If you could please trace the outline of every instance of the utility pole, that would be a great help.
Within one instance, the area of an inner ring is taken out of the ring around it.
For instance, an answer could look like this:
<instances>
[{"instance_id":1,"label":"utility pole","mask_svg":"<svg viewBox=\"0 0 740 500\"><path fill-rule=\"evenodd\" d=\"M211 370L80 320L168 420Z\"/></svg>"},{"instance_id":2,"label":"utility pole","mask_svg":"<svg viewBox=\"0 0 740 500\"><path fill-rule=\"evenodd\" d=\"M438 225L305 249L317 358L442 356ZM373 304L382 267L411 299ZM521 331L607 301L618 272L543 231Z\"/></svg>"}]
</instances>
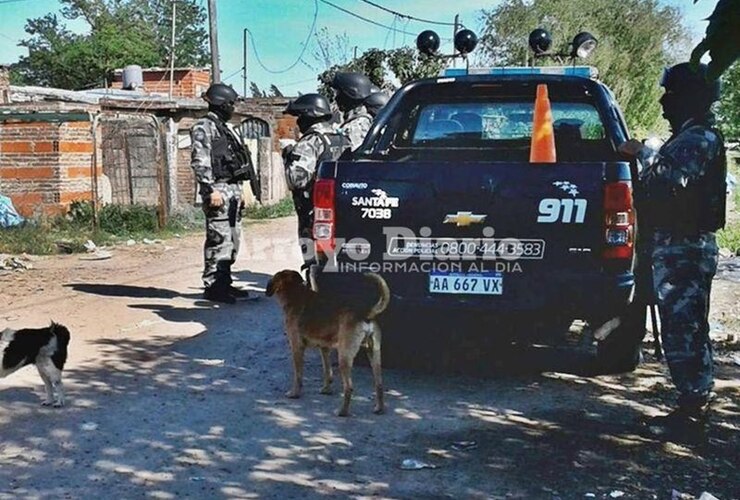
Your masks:
<instances>
[{"instance_id":1,"label":"utility pole","mask_svg":"<svg viewBox=\"0 0 740 500\"><path fill-rule=\"evenodd\" d=\"M170 58L170 71L169 94L169 99L171 100L173 96L174 76L175 48L176 20L176 10L177 0L172 0L172 10L171 33Z\"/></svg>"},{"instance_id":2,"label":"utility pole","mask_svg":"<svg viewBox=\"0 0 740 500\"><path fill-rule=\"evenodd\" d=\"M243 97L246 98L247 96L247 41L248 29L244 27L243 32Z\"/></svg>"},{"instance_id":3,"label":"utility pole","mask_svg":"<svg viewBox=\"0 0 740 500\"><path fill-rule=\"evenodd\" d=\"M452 38L453 42L453 48L452 53L455 54L456 50L454 46L455 35L456 35L459 29L459 14L456 14L454 19L453 36ZM457 57L456 56L452 58L453 66L455 66Z\"/></svg>"},{"instance_id":4,"label":"utility pole","mask_svg":"<svg viewBox=\"0 0 740 500\"><path fill-rule=\"evenodd\" d=\"M220 70L218 44L217 19L216 0L208 0L209 24L209 31L211 55L211 79L212 83L220 83Z\"/></svg>"}]
</instances>

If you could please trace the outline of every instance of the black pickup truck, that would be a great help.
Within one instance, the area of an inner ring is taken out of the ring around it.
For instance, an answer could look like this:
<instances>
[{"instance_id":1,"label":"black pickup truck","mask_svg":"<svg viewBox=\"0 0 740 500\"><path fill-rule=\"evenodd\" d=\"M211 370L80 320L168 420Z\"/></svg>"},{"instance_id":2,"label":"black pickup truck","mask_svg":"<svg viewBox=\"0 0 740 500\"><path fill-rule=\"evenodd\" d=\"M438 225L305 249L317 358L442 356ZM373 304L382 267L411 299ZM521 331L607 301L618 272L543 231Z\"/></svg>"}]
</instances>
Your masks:
<instances>
[{"instance_id":1,"label":"black pickup truck","mask_svg":"<svg viewBox=\"0 0 740 500\"><path fill-rule=\"evenodd\" d=\"M636 176L636 166L621 157L616 148L630 137L624 119L611 91L584 67L564 68L556 74L529 69L449 76L412 82L399 89L382 113L352 159L321 163L314 191L315 213L314 235L320 263L311 271L318 289L350 294L355 273L371 271L382 273L392 291L393 305L406 311L442 310L495 313L569 324L574 319L586 320L605 337L598 347L600 361L611 370L630 370L636 366L645 329L645 303L635 299L637 230L632 181ZM549 95L557 161L537 164L529 161L536 87L545 84Z\"/></svg>"}]
</instances>

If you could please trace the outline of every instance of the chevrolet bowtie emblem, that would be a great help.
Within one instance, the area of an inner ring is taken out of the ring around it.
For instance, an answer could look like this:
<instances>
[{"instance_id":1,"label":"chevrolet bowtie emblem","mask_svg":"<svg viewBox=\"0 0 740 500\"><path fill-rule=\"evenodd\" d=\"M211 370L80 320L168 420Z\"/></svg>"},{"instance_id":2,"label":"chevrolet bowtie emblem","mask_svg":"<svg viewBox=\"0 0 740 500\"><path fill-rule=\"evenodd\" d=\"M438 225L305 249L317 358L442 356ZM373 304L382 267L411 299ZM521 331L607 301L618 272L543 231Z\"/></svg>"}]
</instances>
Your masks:
<instances>
[{"instance_id":1,"label":"chevrolet bowtie emblem","mask_svg":"<svg viewBox=\"0 0 740 500\"><path fill-rule=\"evenodd\" d=\"M485 219L487 215L478 214L474 214L471 212L466 212L458 211L457 214L447 214L444 219L443 223L448 224L455 224L459 227L464 226L469 226L470 224L477 223L475 224L482 223Z\"/></svg>"}]
</instances>

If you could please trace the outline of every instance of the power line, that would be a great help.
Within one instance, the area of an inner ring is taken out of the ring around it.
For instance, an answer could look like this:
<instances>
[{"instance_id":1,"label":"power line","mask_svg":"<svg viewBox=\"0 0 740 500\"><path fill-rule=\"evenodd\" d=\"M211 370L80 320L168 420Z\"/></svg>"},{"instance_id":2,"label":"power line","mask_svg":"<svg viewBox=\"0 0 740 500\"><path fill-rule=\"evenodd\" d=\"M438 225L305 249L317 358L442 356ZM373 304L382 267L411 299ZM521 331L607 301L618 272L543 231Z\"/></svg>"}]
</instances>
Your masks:
<instances>
[{"instance_id":1,"label":"power line","mask_svg":"<svg viewBox=\"0 0 740 500\"><path fill-rule=\"evenodd\" d=\"M347 14L371 24L380 27L401 33L409 35L415 36L418 34L397 29L391 26L386 25L372 20L355 13L349 10L339 6L327 0L319 0L323 3L331 6Z\"/></svg>"},{"instance_id":2,"label":"power line","mask_svg":"<svg viewBox=\"0 0 740 500\"><path fill-rule=\"evenodd\" d=\"M314 77L312 78L307 79L291 82L285 83L275 84L278 88L285 87L289 87L305 83L311 82L315 82L318 80Z\"/></svg>"},{"instance_id":3,"label":"power line","mask_svg":"<svg viewBox=\"0 0 740 500\"><path fill-rule=\"evenodd\" d=\"M240 68L234 72L223 78L221 79L224 81L228 80L232 78L238 74L243 71L244 68L242 67Z\"/></svg>"},{"instance_id":4,"label":"power line","mask_svg":"<svg viewBox=\"0 0 740 500\"><path fill-rule=\"evenodd\" d=\"M409 15L404 14L393 10L378 4L372 1L368 0L359 0L365 3L399 17L417 21L425 23L446 26L455 26L454 23L428 20Z\"/></svg>"},{"instance_id":5,"label":"power line","mask_svg":"<svg viewBox=\"0 0 740 500\"><path fill-rule=\"evenodd\" d=\"M312 24L308 35L303 45L303 48L296 61L286 68L281 70L272 70L266 67L262 61L258 53L254 37L251 31L247 28L245 28L249 35L252 45L256 60L261 68L265 71L272 74L278 74L285 73L291 70L300 63L308 47L311 38L315 32L317 22L319 5L318 7L318 0L314 0L315 4L315 9ZM244 67L240 71L245 69Z\"/></svg>"}]
</instances>

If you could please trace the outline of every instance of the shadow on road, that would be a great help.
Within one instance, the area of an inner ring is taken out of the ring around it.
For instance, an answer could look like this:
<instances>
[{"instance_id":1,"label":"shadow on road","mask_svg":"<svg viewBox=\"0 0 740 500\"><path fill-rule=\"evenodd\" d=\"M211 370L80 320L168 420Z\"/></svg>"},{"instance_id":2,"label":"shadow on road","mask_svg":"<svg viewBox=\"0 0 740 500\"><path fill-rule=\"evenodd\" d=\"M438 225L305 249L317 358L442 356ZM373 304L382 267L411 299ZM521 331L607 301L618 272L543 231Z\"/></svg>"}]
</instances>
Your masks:
<instances>
[{"instance_id":1,"label":"shadow on road","mask_svg":"<svg viewBox=\"0 0 740 500\"><path fill-rule=\"evenodd\" d=\"M281 314L275 300L265 299L221 306L198 300L187 304L138 301L131 308L150 310L169 323L203 325L201 334L184 340L150 334L137 338L106 338L94 342L100 359L69 370L65 376L70 406L61 410L41 408L33 390L10 388L0 392L0 499L68 496L86 498L110 494L123 498L248 498L362 497L421 498L582 498L589 492L602 499L619 490L628 498L668 497L673 489L697 494L708 491L720 498L730 498L740 490L736 470L740 406L732 367L719 367L717 388L720 403L707 443L699 447L668 445L642 435L637 421L647 413L664 410L671 393L658 364L645 364L634 374L604 377L582 377L577 367L589 353L569 346L523 347L500 341L493 324L487 325L489 345L483 350L464 322L435 323L436 329L421 321L417 333L469 369L458 375L384 369L388 414L373 416L371 377L367 367L354 367L355 392L349 420L336 417L340 384L335 380L335 396L320 395L319 353L308 351L303 399L285 399L291 373ZM75 289L89 293L145 299L171 299L190 296L159 288L84 284ZM399 470L403 459L416 459L438 467L433 470ZM268 275L244 273L239 276L256 288L265 286Z\"/></svg>"},{"instance_id":2,"label":"shadow on road","mask_svg":"<svg viewBox=\"0 0 740 500\"><path fill-rule=\"evenodd\" d=\"M590 492L602 499L617 489L630 498L649 498L653 493L668 494L674 488L697 493L707 490L721 498L731 498L738 486L734 467L737 445L737 399L728 403L721 423L716 423L704 448L671 447L639 435L635 422L646 408L659 408L666 394L636 382L660 376L649 365L635 376L589 378L560 374L490 378L428 375L386 369L389 414L372 416L370 373L365 368L355 367L356 391L349 420L334 416L340 397L319 395L319 355L308 355L305 394L299 401L283 398L289 380L288 355L281 329L247 321L247 316L275 321L277 305L264 299L233 317L238 328L209 330L196 337L174 343L170 338L106 339L95 342L103 361L71 370L66 377L71 406L62 410L41 409L29 390L12 389L1 391L0 422L0 498L70 495L80 498L113 493L121 497L200 498L264 497L275 498L377 495L398 498L485 497L540 498L579 498ZM401 471L398 465L408 457L439 466L435 470ZM192 318L174 308L161 307L159 314L173 321L188 321ZM736 393L720 388L720 398L733 398Z\"/></svg>"},{"instance_id":3,"label":"shadow on road","mask_svg":"<svg viewBox=\"0 0 740 500\"><path fill-rule=\"evenodd\" d=\"M114 284L86 283L77 283L73 284L65 284L64 287L80 292L95 295L110 297L145 298L158 299L170 299L178 297L191 298L197 298L201 294L185 294L172 290L154 287L146 287L130 285Z\"/></svg>"}]
</instances>

